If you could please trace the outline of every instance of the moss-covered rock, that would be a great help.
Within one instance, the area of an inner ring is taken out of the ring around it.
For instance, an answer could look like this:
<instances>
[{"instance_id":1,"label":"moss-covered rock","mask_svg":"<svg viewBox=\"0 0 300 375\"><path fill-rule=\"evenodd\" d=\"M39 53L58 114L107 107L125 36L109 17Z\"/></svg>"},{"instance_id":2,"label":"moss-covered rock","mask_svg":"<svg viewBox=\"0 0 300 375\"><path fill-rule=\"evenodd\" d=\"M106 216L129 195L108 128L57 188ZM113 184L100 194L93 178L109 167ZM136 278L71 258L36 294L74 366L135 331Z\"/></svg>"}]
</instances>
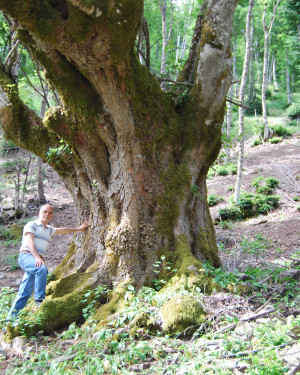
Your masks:
<instances>
[{"instance_id":1,"label":"moss-covered rock","mask_svg":"<svg viewBox=\"0 0 300 375\"><path fill-rule=\"evenodd\" d=\"M202 323L206 320L206 315L200 302L198 301L190 295L178 295L173 297L166 303L162 307L160 311L162 317L163 325L163 333L169 333L182 332L187 328L193 325L198 325Z\"/></svg>"}]
</instances>

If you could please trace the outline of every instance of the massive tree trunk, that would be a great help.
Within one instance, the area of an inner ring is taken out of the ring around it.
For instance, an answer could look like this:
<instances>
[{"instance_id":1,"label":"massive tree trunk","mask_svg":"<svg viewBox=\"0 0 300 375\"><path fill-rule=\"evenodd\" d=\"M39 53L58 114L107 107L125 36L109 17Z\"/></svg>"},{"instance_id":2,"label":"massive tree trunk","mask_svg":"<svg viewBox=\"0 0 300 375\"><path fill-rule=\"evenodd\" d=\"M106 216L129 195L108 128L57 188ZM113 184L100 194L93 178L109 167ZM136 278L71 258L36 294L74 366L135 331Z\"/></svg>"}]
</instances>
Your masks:
<instances>
[{"instance_id":1,"label":"massive tree trunk","mask_svg":"<svg viewBox=\"0 0 300 375\"><path fill-rule=\"evenodd\" d=\"M49 163L60 175L72 195L78 211L79 220L88 219L91 225L87 233L77 233L66 257L56 271L56 277L64 278L75 273L84 276L79 283L88 280L88 286L103 283L110 287L115 283L131 278L139 287L153 279L153 265L160 253L176 254L183 245L200 261L207 260L215 266L220 266L213 227L206 199L206 173L218 154L221 144L221 128L224 115L226 94L231 82L231 65L230 40L233 15L237 0L210 0L201 26L201 40L197 51L193 85L188 97L177 106L161 89L157 81L139 62L134 51L134 43L142 22L143 0L113 2L68 0L54 1L13 1L0 0L0 7L20 24L19 39L28 46L35 57L45 68L48 79L60 94L62 105L48 109L43 121L20 101L16 84L2 67L0 72L1 98L1 121L6 135L19 145L33 152ZM70 284L56 295L66 294L71 288Z\"/></svg>"}]
</instances>

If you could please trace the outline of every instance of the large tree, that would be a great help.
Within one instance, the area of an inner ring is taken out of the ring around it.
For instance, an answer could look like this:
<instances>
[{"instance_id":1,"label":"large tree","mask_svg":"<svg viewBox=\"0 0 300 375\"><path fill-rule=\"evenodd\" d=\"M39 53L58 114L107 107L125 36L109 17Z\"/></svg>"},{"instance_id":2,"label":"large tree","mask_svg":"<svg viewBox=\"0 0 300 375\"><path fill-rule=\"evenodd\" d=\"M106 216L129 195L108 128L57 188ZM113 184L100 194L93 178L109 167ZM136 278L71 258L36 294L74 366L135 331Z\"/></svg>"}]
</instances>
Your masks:
<instances>
[{"instance_id":1,"label":"large tree","mask_svg":"<svg viewBox=\"0 0 300 375\"><path fill-rule=\"evenodd\" d=\"M171 259L183 262L191 256L201 261L207 260L215 266L220 266L214 232L206 198L206 179L207 171L218 155L221 145L221 128L224 117L226 94L231 83L231 62L230 42L233 14L238 0L205 0L198 18L188 60L179 80L185 89L182 97L174 98L162 91L158 82L139 61L134 50L135 41L143 20L143 0L102 1L98 0L0 0L0 9L19 24L18 38L45 69L48 82L60 95L61 105L49 109L42 120L20 101L17 84L7 67L2 66L0 72L0 116L5 135L22 147L33 152L49 163L58 172L74 199L80 220L88 219L91 224L88 233L76 235L66 257L56 271L61 288L53 292L53 301L71 293L76 286L85 287L101 283L111 286L116 282L130 279L140 286L153 279L153 266L159 254L166 252ZM52 318L63 312L58 308Z\"/></svg>"}]
</instances>

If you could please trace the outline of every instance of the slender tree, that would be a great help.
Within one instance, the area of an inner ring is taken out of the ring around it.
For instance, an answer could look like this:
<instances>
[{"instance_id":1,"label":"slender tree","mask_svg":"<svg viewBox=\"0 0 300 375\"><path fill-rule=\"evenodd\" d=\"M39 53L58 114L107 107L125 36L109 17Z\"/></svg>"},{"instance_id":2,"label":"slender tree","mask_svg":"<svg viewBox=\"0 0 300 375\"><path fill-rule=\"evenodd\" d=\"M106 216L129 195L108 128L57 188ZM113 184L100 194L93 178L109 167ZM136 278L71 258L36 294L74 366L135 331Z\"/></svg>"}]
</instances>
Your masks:
<instances>
[{"instance_id":1,"label":"slender tree","mask_svg":"<svg viewBox=\"0 0 300 375\"><path fill-rule=\"evenodd\" d=\"M239 100L241 104L239 108L239 149L238 166L237 177L236 181L234 198L236 203L240 196L240 191L242 179L242 173L244 157L244 101L246 84L247 80L249 63L250 59L251 37L251 24L252 12L254 4L254 0L250 0L248 10L246 21L245 46L245 55L240 87L239 96Z\"/></svg>"},{"instance_id":2,"label":"slender tree","mask_svg":"<svg viewBox=\"0 0 300 375\"><path fill-rule=\"evenodd\" d=\"M167 48L172 34L173 24L173 14L174 8L172 0L162 0L158 0L162 23L162 40L161 61L160 75L165 75L166 71L167 52ZM167 17L168 1L170 2L170 10L171 14L169 22L169 26L168 27L167 21Z\"/></svg>"},{"instance_id":3,"label":"slender tree","mask_svg":"<svg viewBox=\"0 0 300 375\"><path fill-rule=\"evenodd\" d=\"M266 103L267 77L268 79L268 61L269 41L273 25L275 20L277 8L281 0L277 0L275 4L273 1L273 10L270 21L267 25L267 19L266 21L267 15L268 1L265 1L263 12L262 20L264 35L264 51L263 68L262 91L262 109L263 113L264 133L264 141L268 140L271 134L268 124L267 108Z\"/></svg>"},{"instance_id":4,"label":"slender tree","mask_svg":"<svg viewBox=\"0 0 300 375\"><path fill-rule=\"evenodd\" d=\"M291 92L290 81L290 67L289 54L289 50L287 46L286 51L286 84L287 102L289 106L292 102Z\"/></svg>"}]
</instances>

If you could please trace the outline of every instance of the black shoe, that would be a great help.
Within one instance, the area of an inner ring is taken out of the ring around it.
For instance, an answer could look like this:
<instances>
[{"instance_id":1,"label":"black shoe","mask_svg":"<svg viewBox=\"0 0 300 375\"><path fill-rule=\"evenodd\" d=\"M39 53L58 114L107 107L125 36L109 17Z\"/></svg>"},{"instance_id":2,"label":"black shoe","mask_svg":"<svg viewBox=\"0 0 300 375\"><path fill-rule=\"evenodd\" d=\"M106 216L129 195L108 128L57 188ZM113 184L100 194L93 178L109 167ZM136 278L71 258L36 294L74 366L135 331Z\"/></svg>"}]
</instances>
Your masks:
<instances>
[{"instance_id":1,"label":"black shoe","mask_svg":"<svg viewBox=\"0 0 300 375\"><path fill-rule=\"evenodd\" d=\"M43 301L44 300L36 300L35 302L37 307L39 308L41 305Z\"/></svg>"}]
</instances>

